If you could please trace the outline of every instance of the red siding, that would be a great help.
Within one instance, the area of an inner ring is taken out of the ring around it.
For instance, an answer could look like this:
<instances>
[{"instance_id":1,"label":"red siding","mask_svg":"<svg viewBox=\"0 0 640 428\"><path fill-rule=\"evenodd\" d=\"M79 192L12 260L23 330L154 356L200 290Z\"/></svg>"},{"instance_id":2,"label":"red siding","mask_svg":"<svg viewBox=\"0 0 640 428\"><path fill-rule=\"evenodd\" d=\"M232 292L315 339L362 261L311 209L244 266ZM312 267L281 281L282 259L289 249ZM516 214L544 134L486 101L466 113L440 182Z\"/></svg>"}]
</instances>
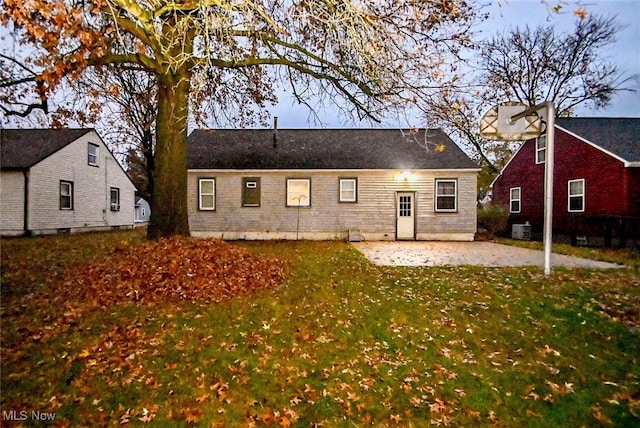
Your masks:
<instances>
[{"instance_id":1,"label":"red siding","mask_svg":"<svg viewBox=\"0 0 640 428\"><path fill-rule=\"evenodd\" d=\"M629 214L636 217L640 217L640 167L639 167L629 169L628 173L629 179L628 191L629 197Z\"/></svg>"},{"instance_id":2,"label":"red siding","mask_svg":"<svg viewBox=\"0 0 640 428\"><path fill-rule=\"evenodd\" d=\"M569 134L556 128L555 141L554 202L554 232L571 233L572 226L578 218L582 221L593 217L638 215L640 202L640 174L636 168L625 168L621 161ZM493 189L494 201L509 205L509 188L522 187L522 210L520 214L511 214L510 223L532 222L534 230L541 231L543 219L543 199L544 165L535 163L535 140L526 141L495 183ZM585 179L585 213L568 213L568 180Z\"/></svg>"},{"instance_id":3,"label":"red siding","mask_svg":"<svg viewBox=\"0 0 640 428\"><path fill-rule=\"evenodd\" d=\"M510 223L523 223L528 220L535 229L541 229L543 214L543 200L544 164L535 164L535 140L530 140L525 142L493 185L493 202L509 206L510 200L510 189L519 186L522 190L521 210L520 214L511 214Z\"/></svg>"}]
</instances>

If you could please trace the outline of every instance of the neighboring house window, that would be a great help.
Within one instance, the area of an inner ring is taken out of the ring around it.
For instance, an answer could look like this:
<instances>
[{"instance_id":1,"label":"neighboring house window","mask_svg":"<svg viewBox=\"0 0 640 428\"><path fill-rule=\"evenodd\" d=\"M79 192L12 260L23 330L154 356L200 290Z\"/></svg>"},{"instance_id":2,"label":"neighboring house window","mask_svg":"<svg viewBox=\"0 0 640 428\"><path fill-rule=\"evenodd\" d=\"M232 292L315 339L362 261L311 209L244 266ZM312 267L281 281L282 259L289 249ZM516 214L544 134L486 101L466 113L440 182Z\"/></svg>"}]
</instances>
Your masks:
<instances>
[{"instance_id":1,"label":"neighboring house window","mask_svg":"<svg viewBox=\"0 0 640 428\"><path fill-rule=\"evenodd\" d=\"M92 166L98 166L98 162L99 156L98 158L99 146L97 145L89 142L88 147L88 164Z\"/></svg>"},{"instance_id":2,"label":"neighboring house window","mask_svg":"<svg viewBox=\"0 0 640 428\"><path fill-rule=\"evenodd\" d=\"M250 177L243 177L242 182L242 207L259 207L261 199L261 193L260 178Z\"/></svg>"},{"instance_id":3,"label":"neighboring house window","mask_svg":"<svg viewBox=\"0 0 640 428\"><path fill-rule=\"evenodd\" d=\"M287 197L286 206L310 206L310 195L311 179L287 179Z\"/></svg>"},{"instance_id":4,"label":"neighboring house window","mask_svg":"<svg viewBox=\"0 0 640 428\"><path fill-rule=\"evenodd\" d=\"M339 201L342 202L357 202L357 178L345 178L339 180L339 194L340 192Z\"/></svg>"},{"instance_id":5,"label":"neighboring house window","mask_svg":"<svg viewBox=\"0 0 640 428\"><path fill-rule=\"evenodd\" d=\"M457 181L452 179L441 179L436 181L436 186L435 209L438 212L455 212L457 209Z\"/></svg>"},{"instance_id":6,"label":"neighboring house window","mask_svg":"<svg viewBox=\"0 0 640 428\"><path fill-rule=\"evenodd\" d=\"M204 178L199 180L199 210L215 210L215 179L211 178Z\"/></svg>"},{"instance_id":7,"label":"neighboring house window","mask_svg":"<svg viewBox=\"0 0 640 428\"><path fill-rule=\"evenodd\" d=\"M73 210L73 182L67 181L60 181L60 210Z\"/></svg>"},{"instance_id":8,"label":"neighboring house window","mask_svg":"<svg viewBox=\"0 0 640 428\"><path fill-rule=\"evenodd\" d=\"M510 212L513 213L520 213L521 211L521 190L520 186L515 188L511 188L510 191Z\"/></svg>"},{"instance_id":9,"label":"neighboring house window","mask_svg":"<svg viewBox=\"0 0 640 428\"><path fill-rule=\"evenodd\" d=\"M110 187L110 203L111 211L120 211L120 190L121 189L112 187L111 189Z\"/></svg>"},{"instance_id":10,"label":"neighboring house window","mask_svg":"<svg viewBox=\"0 0 640 428\"><path fill-rule=\"evenodd\" d=\"M568 212L584 212L585 208L585 179L569 180L568 183Z\"/></svg>"},{"instance_id":11,"label":"neighboring house window","mask_svg":"<svg viewBox=\"0 0 640 428\"><path fill-rule=\"evenodd\" d=\"M536 164L540 164L545 162L546 158L546 135L542 135L536 139Z\"/></svg>"}]
</instances>

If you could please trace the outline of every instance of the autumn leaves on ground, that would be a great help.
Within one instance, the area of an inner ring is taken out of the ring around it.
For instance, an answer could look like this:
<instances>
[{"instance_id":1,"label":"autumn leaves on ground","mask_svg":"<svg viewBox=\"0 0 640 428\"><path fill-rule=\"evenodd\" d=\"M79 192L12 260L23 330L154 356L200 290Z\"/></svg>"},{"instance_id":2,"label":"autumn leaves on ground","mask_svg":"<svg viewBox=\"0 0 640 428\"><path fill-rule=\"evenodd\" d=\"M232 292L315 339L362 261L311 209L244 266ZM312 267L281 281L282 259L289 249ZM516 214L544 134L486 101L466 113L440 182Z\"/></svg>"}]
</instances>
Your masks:
<instances>
[{"instance_id":1,"label":"autumn leaves on ground","mask_svg":"<svg viewBox=\"0 0 640 428\"><path fill-rule=\"evenodd\" d=\"M2 240L1 426L34 425L43 414L60 426L142 425L179 426L434 426L631 426L640 424L640 335L639 331L640 279L637 253L624 253L631 267L612 271L560 270L547 280L538 269L444 268L382 268L373 266L345 242L260 242L235 244L183 238L146 242L139 231Z\"/></svg>"}]
</instances>

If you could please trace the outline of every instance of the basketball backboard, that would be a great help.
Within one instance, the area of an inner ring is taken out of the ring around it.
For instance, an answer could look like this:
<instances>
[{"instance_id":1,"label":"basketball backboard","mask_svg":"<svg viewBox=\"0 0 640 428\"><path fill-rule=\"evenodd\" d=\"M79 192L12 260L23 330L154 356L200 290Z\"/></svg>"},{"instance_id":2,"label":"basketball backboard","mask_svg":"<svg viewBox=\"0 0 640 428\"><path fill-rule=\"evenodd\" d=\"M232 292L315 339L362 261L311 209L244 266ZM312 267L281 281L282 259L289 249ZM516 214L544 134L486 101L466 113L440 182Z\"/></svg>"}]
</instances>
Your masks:
<instances>
[{"instance_id":1,"label":"basketball backboard","mask_svg":"<svg viewBox=\"0 0 640 428\"><path fill-rule=\"evenodd\" d=\"M522 117L514 121L511 120L512 117L521 113L528 109L528 106L517 102L505 102L490 109L482 118L480 124L480 131L483 138L491 140L510 141L522 141L538 137L542 132L542 121L540 117L537 113L533 112Z\"/></svg>"}]
</instances>

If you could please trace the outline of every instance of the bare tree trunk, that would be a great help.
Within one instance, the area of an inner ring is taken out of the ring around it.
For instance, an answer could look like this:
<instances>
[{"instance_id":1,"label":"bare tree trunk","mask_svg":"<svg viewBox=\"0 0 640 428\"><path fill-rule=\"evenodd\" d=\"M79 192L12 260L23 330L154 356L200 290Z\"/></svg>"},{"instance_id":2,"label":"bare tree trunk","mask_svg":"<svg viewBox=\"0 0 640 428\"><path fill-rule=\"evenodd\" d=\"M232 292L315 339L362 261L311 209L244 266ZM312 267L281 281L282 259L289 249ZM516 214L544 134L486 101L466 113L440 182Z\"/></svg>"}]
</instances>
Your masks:
<instances>
[{"instance_id":1,"label":"bare tree trunk","mask_svg":"<svg viewBox=\"0 0 640 428\"><path fill-rule=\"evenodd\" d=\"M151 218L148 230L148 238L155 239L175 235L189 235L187 203L187 135L188 113L188 98L190 87L190 75L188 71L180 70L179 71L158 76L158 113L156 127L157 138L153 172L153 190L151 212Z\"/></svg>"}]
</instances>

